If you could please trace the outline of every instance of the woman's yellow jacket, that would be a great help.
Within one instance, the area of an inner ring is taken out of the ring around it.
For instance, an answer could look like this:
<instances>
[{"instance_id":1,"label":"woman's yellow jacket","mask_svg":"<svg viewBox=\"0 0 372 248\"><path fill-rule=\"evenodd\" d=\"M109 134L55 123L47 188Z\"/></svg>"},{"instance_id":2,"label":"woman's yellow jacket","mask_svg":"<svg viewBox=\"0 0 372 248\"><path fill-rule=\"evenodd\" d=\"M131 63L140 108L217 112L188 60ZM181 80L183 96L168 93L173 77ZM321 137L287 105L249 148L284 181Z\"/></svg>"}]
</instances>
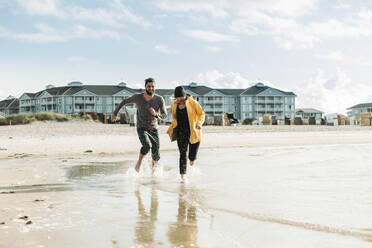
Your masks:
<instances>
[{"instance_id":1,"label":"woman's yellow jacket","mask_svg":"<svg viewBox=\"0 0 372 248\"><path fill-rule=\"evenodd\" d=\"M187 98L186 105L189 122L190 128L190 144L194 144L201 141L201 129L196 129L196 126L202 127L203 124L205 119L205 114L201 107L199 103L190 96L190 97ZM173 119L168 129L167 133L169 134L171 141L175 141L176 140L173 134L174 128L178 127L177 126L176 113L177 108L177 104L175 102L171 104L171 106Z\"/></svg>"}]
</instances>

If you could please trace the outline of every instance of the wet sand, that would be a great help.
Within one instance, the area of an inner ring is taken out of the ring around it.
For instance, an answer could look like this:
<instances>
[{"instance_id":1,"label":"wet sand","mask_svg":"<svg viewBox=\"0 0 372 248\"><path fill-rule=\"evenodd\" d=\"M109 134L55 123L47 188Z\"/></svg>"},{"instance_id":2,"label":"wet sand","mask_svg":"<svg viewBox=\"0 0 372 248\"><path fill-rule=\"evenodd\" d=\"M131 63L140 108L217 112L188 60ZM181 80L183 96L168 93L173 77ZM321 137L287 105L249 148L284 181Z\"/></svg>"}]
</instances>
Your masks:
<instances>
[{"instance_id":1,"label":"wet sand","mask_svg":"<svg viewBox=\"0 0 372 248\"><path fill-rule=\"evenodd\" d=\"M0 247L279 247L372 247L372 241L372 192L372 172L371 161L372 137L371 128L348 127L326 128L306 127L244 127L232 128L206 127L201 150L195 167L188 167L189 182L185 185L178 181L178 156L175 143L169 144L162 133L162 158L155 176L151 175L149 157L145 160L139 175L133 170L139 146L136 142L135 128L88 124L84 130L77 133L64 130L85 124L52 125L44 132L37 132L49 124L44 123L33 126L25 126L7 133L0 128L0 137L12 135L12 139L7 140L10 149L1 152L0 169ZM106 150L97 145L88 146L93 136L93 126L97 134L118 145ZM49 153L32 151L28 142L22 142L27 138ZM53 141L54 137L63 144L63 148L48 148L47 144ZM75 138L79 150L64 141ZM91 153L85 153L85 149L93 149ZM110 132L107 126L118 130ZM134 147L129 146L131 138Z\"/></svg>"}]
</instances>

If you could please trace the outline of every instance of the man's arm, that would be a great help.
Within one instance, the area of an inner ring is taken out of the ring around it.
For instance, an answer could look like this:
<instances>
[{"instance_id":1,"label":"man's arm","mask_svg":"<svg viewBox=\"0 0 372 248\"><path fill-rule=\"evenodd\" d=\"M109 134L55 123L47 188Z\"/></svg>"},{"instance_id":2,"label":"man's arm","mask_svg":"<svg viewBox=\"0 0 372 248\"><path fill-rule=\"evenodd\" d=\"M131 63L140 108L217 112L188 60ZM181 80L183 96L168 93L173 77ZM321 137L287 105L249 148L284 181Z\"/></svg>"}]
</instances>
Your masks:
<instances>
[{"instance_id":1,"label":"man's arm","mask_svg":"<svg viewBox=\"0 0 372 248\"><path fill-rule=\"evenodd\" d=\"M163 120L167 118L167 113L165 105L165 102L162 96L161 98L161 102L160 111L160 115L156 115L159 116L157 117Z\"/></svg>"},{"instance_id":2,"label":"man's arm","mask_svg":"<svg viewBox=\"0 0 372 248\"><path fill-rule=\"evenodd\" d=\"M123 106L127 104L134 103L135 101L135 99L136 95L132 95L130 98L126 99L125 99L118 105L113 113L113 117L114 116L116 117L118 113Z\"/></svg>"}]
</instances>

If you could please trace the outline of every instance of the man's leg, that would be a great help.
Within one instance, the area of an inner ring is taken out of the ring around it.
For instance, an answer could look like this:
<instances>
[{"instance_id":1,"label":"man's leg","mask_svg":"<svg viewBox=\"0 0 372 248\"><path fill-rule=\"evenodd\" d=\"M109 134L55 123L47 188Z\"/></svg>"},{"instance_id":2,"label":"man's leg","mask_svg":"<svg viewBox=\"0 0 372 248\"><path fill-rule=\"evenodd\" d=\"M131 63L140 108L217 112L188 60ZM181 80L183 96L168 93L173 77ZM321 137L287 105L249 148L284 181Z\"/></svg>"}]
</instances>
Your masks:
<instances>
[{"instance_id":1,"label":"man's leg","mask_svg":"<svg viewBox=\"0 0 372 248\"><path fill-rule=\"evenodd\" d=\"M139 172L141 164L142 164L143 157L149 152L150 148L150 141L148 135L148 134L145 129L141 128L137 128L137 131L139 139L142 145L137 163L135 169L138 173Z\"/></svg>"},{"instance_id":2,"label":"man's leg","mask_svg":"<svg viewBox=\"0 0 372 248\"><path fill-rule=\"evenodd\" d=\"M194 165L194 161L196 160L199 147L200 143L201 142L198 142L194 144L190 144L189 155L190 165L192 166Z\"/></svg>"},{"instance_id":3,"label":"man's leg","mask_svg":"<svg viewBox=\"0 0 372 248\"><path fill-rule=\"evenodd\" d=\"M139 155L138 161L137 162L135 168L136 171L139 172L141 164L142 164L142 161L145 155L140 152Z\"/></svg>"},{"instance_id":4,"label":"man's leg","mask_svg":"<svg viewBox=\"0 0 372 248\"><path fill-rule=\"evenodd\" d=\"M158 134L158 130L155 129L155 130L148 131L149 135L148 136L151 143L152 159L152 164L153 174L160 157L160 150L159 152L160 147L160 143Z\"/></svg>"}]
</instances>

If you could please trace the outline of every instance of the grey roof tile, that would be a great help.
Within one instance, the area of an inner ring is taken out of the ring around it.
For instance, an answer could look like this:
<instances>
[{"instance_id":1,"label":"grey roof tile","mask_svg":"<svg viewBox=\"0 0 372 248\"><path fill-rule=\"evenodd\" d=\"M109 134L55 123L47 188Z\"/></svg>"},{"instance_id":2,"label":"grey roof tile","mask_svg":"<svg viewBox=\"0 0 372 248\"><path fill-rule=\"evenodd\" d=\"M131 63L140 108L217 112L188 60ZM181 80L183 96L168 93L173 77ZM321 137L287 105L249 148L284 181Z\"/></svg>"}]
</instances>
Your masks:
<instances>
[{"instance_id":1,"label":"grey roof tile","mask_svg":"<svg viewBox=\"0 0 372 248\"><path fill-rule=\"evenodd\" d=\"M213 90L212 88L205 86L200 86L198 85L194 87L190 87L188 84L187 86L183 85L182 87L186 90L192 91L193 92L198 95L204 95Z\"/></svg>"},{"instance_id":2,"label":"grey roof tile","mask_svg":"<svg viewBox=\"0 0 372 248\"><path fill-rule=\"evenodd\" d=\"M235 95L233 96L239 95L244 91L246 90L244 89L218 89L218 91L219 91L226 95Z\"/></svg>"},{"instance_id":3,"label":"grey roof tile","mask_svg":"<svg viewBox=\"0 0 372 248\"><path fill-rule=\"evenodd\" d=\"M360 103L362 104L358 104L348 108L348 110L355 108L368 108L372 107L372 103Z\"/></svg>"},{"instance_id":4,"label":"grey roof tile","mask_svg":"<svg viewBox=\"0 0 372 248\"><path fill-rule=\"evenodd\" d=\"M297 112L301 112L299 111L306 113L325 113L321 111L313 108L296 108L295 111Z\"/></svg>"},{"instance_id":5,"label":"grey roof tile","mask_svg":"<svg viewBox=\"0 0 372 248\"><path fill-rule=\"evenodd\" d=\"M15 108L19 106L19 100L17 99L8 99L0 101L0 107L6 108L10 107L11 108Z\"/></svg>"},{"instance_id":6,"label":"grey roof tile","mask_svg":"<svg viewBox=\"0 0 372 248\"><path fill-rule=\"evenodd\" d=\"M254 85L245 90L242 94L243 95L256 95L266 90L267 89L271 88L276 90L280 92L284 95L297 96L292 92L288 92L280 90L276 88L273 88L268 86L258 87L255 85Z\"/></svg>"}]
</instances>

